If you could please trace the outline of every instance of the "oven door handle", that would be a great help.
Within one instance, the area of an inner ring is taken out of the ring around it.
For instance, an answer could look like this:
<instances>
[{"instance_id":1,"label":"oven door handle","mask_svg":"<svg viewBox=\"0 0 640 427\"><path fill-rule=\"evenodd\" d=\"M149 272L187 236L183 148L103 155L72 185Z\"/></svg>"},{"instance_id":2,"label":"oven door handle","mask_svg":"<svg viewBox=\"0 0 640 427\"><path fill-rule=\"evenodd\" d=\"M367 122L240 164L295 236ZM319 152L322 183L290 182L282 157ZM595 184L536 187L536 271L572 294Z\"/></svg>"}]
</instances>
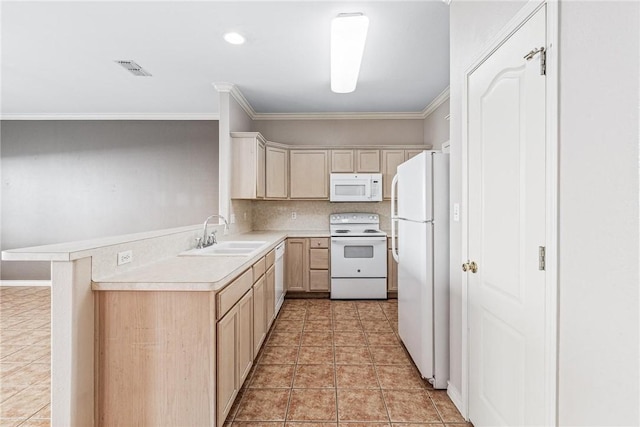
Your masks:
<instances>
[{"instance_id":1,"label":"oven door handle","mask_svg":"<svg viewBox=\"0 0 640 427\"><path fill-rule=\"evenodd\" d=\"M393 179L391 187L391 235L392 255L395 261L399 264L399 257L398 252L396 246L396 223L398 220L396 209L396 191L398 184L398 175L396 174Z\"/></svg>"},{"instance_id":2,"label":"oven door handle","mask_svg":"<svg viewBox=\"0 0 640 427\"><path fill-rule=\"evenodd\" d=\"M365 244L384 244L387 238L374 239L370 239L352 238L348 237L346 238L331 238L331 242L340 243L344 244L345 243L349 243L355 246L361 246Z\"/></svg>"}]
</instances>

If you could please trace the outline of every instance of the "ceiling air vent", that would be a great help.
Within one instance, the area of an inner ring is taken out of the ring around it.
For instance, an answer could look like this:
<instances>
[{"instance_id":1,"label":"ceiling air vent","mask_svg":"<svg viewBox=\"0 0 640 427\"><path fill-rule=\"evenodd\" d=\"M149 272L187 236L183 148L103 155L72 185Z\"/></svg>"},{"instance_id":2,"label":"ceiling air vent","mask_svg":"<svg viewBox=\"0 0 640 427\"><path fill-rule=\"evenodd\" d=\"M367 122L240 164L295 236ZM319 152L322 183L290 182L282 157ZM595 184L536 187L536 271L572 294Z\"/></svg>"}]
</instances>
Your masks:
<instances>
[{"instance_id":1,"label":"ceiling air vent","mask_svg":"<svg viewBox=\"0 0 640 427\"><path fill-rule=\"evenodd\" d=\"M119 64L131 73L136 76L151 76L151 74L145 70L138 64L132 60L116 60L115 62Z\"/></svg>"}]
</instances>

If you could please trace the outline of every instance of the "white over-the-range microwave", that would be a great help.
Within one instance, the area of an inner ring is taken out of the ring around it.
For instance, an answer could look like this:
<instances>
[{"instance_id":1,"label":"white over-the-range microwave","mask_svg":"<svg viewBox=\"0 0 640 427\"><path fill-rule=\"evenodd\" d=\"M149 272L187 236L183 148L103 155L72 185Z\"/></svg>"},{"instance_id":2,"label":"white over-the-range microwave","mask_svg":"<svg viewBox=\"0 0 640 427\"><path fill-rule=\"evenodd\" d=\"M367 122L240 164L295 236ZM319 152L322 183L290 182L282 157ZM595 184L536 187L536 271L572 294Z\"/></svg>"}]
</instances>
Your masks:
<instances>
[{"instance_id":1,"label":"white over-the-range microwave","mask_svg":"<svg viewBox=\"0 0 640 427\"><path fill-rule=\"evenodd\" d=\"M359 174L337 173L332 173L330 177L330 202L375 202L382 201L382 174Z\"/></svg>"}]
</instances>

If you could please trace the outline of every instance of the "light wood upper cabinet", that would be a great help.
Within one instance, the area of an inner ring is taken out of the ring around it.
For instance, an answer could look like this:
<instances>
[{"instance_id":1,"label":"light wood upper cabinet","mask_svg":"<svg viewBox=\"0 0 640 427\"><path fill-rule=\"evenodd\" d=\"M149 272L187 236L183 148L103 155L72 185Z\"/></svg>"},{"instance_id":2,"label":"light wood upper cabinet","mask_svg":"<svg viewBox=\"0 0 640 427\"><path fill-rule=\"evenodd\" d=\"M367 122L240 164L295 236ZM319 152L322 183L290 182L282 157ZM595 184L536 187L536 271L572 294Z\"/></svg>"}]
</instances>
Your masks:
<instances>
[{"instance_id":1,"label":"light wood upper cabinet","mask_svg":"<svg viewBox=\"0 0 640 427\"><path fill-rule=\"evenodd\" d=\"M391 199L391 186L394 175L395 176L398 166L405 161L405 150L399 149L401 150L382 150L382 170L383 192L383 199Z\"/></svg>"},{"instance_id":2,"label":"light wood upper cabinet","mask_svg":"<svg viewBox=\"0 0 640 427\"><path fill-rule=\"evenodd\" d=\"M286 270L287 284L286 282L287 291L304 292L308 291L308 280L309 276L308 239L287 239L287 245L285 254L286 258Z\"/></svg>"},{"instance_id":3,"label":"light wood upper cabinet","mask_svg":"<svg viewBox=\"0 0 640 427\"><path fill-rule=\"evenodd\" d=\"M276 147L268 146L266 148L266 198L285 199L288 197L288 150Z\"/></svg>"},{"instance_id":4,"label":"light wood upper cabinet","mask_svg":"<svg viewBox=\"0 0 640 427\"><path fill-rule=\"evenodd\" d=\"M361 173L380 173L380 150L371 149L367 150L356 150L356 172Z\"/></svg>"},{"instance_id":5,"label":"light wood upper cabinet","mask_svg":"<svg viewBox=\"0 0 640 427\"><path fill-rule=\"evenodd\" d=\"M405 150L405 161L423 152L425 150Z\"/></svg>"},{"instance_id":6,"label":"light wood upper cabinet","mask_svg":"<svg viewBox=\"0 0 640 427\"><path fill-rule=\"evenodd\" d=\"M265 197L265 170L266 150L264 137L257 133L250 133L248 134L235 134L243 136L233 136L231 143L232 158L231 181L231 198L240 199L260 199Z\"/></svg>"},{"instance_id":7,"label":"light wood upper cabinet","mask_svg":"<svg viewBox=\"0 0 640 427\"><path fill-rule=\"evenodd\" d=\"M331 173L352 173L355 171L354 150L331 150Z\"/></svg>"},{"instance_id":8,"label":"light wood upper cabinet","mask_svg":"<svg viewBox=\"0 0 640 427\"><path fill-rule=\"evenodd\" d=\"M329 154L328 150L290 150L290 199L328 199L329 195Z\"/></svg>"}]
</instances>

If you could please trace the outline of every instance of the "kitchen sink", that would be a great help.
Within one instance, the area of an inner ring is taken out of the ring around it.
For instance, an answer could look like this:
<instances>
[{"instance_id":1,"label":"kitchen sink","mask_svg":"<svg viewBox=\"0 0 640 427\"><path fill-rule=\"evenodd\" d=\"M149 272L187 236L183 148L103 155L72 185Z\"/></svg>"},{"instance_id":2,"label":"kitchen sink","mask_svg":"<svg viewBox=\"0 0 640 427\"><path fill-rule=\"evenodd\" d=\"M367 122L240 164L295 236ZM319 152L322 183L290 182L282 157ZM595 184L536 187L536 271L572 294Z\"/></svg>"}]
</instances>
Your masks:
<instances>
[{"instance_id":1,"label":"kitchen sink","mask_svg":"<svg viewBox=\"0 0 640 427\"><path fill-rule=\"evenodd\" d=\"M217 244L214 244L205 248L199 249L194 249L180 253L180 256L251 256L267 243L266 241L224 241Z\"/></svg>"}]
</instances>

